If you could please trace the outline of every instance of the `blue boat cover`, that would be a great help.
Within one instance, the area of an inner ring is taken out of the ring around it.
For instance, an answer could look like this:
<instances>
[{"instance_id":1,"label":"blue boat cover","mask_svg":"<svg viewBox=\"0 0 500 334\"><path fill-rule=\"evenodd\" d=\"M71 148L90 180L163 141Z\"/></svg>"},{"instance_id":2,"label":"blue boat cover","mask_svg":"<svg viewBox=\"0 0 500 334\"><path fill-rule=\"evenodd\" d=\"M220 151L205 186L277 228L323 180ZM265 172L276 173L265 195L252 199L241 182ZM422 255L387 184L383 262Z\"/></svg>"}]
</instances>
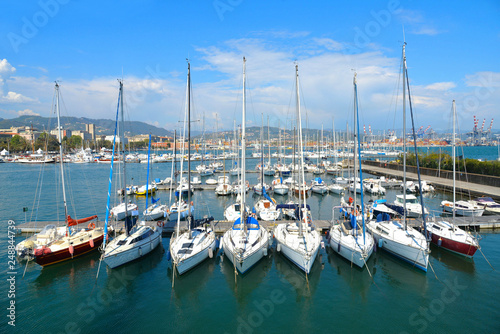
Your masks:
<instances>
[{"instance_id":1,"label":"blue boat cover","mask_svg":"<svg viewBox=\"0 0 500 334\"><path fill-rule=\"evenodd\" d=\"M248 216L246 220L247 229L250 230L257 230L261 227L260 226L258 222L254 217ZM234 223L232 229L235 230L240 230L242 226L240 225L241 218L237 218L237 219Z\"/></svg>"},{"instance_id":2,"label":"blue boat cover","mask_svg":"<svg viewBox=\"0 0 500 334\"><path fill-rule=\"evenodd\" d=\"M263 189L262 188L263 194L263 195L268 201L269 199L269 201L274 203L274 202L269 196L266 191L264 186L262 187Z\"/></svg>"}]
</instances>

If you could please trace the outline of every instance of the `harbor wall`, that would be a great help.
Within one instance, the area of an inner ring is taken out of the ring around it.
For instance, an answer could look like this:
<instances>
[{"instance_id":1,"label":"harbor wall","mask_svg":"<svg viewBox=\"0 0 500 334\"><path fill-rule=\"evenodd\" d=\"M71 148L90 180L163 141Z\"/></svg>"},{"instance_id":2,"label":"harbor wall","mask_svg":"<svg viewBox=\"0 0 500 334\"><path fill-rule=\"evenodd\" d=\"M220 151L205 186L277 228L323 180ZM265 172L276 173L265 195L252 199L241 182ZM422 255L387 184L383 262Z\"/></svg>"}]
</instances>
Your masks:
<instances>
[{"instance_id":1,"label":"harbor wall","mask_svg":"<svg viewBox=\"0 0 500 334\"><path fill-rule=\"evenodd\" d=\"M500 187L500 177L477 174L467 173L456 171L456 180L497 187ZM420 171L421 175L425 175L430 176L453 180L453 172L451 171L434 169L430 168L424 168L420 167ZM371 161L365 160L361 163L367 165L389 169L394 170L403 171L403 165L395 163L387 162ZM407 172L413 173L417 173L417 168L414 166L406 166Z\"/></svg>"}]
</instances>

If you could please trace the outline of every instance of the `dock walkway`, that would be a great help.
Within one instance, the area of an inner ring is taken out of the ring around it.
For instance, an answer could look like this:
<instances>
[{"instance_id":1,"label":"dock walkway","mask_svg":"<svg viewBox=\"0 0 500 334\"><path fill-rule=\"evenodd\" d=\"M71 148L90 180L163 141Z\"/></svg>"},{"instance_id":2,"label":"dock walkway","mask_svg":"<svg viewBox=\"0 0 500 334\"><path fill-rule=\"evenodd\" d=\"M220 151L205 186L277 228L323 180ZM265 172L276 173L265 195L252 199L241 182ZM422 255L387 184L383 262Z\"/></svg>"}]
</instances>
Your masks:
<instances>
[{"instance_id":1,"label":"dock walkway","mask_svg":"<svg viewBox=\"0 0 500 334\"><path fill-rule=\"evenodd\" d=\"M491 215L493 216L471 217L455 217L455 224L462 229L476 231L480 231L500 228L500 215ZM46 221L42 222L31 222L16 224L17 233L39 233L43 227L49 224L53 224L57 226L62 226L65 222L55 222ZM145 224L149 226L161 226L163 229L163 234L170 234L174 232L176 228L176 221L146 221ZM218 234L222 234L232 227L233 222L222 220L214 220L212 224L214 231ZM330 229L331 225L331 220L314 220L314 225L317 230L323 233ZM286 220L281 220L277 221L258 221L261 225L270 231L278 224L290 223L292 221ZM421 219L408 219L408 225L417 227L421 225ZM187 231L187 226L186 221L181 221L180 230L182 232ZM451 222L452 217L436 217L436 219ZM100 221L95 223L98 228L104 226L104 222ZM119 223L119 226L124 224Z\"/></svg>"}]
</instances>

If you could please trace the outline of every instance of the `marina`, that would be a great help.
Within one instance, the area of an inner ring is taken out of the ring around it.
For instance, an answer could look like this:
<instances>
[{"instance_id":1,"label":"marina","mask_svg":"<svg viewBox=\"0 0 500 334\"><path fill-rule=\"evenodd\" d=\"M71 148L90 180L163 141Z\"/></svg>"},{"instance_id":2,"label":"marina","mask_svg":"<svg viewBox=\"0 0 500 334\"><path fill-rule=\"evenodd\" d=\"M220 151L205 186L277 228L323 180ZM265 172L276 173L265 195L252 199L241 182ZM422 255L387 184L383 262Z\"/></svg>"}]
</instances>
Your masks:
<instances>
[{"instance_id":1,"label":"marina","mask_svg":"<svg viewBox=\"0 0 500 334\"><path fill-rule=\"evenodd\" d=\"M36 331L49 332L56 328L87 332L99 332L99 327L110 322L123 323L123 311L119 305L132 305L145 313L145 319L127 318L121 331L125 333L149 332L175 324L171 332L181 333L206 330L206 326L221 328L223 332L318 332L330 323L332 302L357 305L347 309L335 308L338 330L357 331L368 329L377 318L371 310L382 307L393 314L394 319L380 330L387 332L413 332L424 328L424 322L458 332L464 325L481 331L500 326L496 318L492 319L483 311L494 309L500 301L500 296L491 293L490 288L500 277L493 268L500 267L500 257L495 249L500 239L500 215L453 218L443 212L440 202L452 199L448 190L452 180L425 175L425 179L437 189L422 194L429 213L427 223L438 221L454 224L478 238L481 247L473 259L466 259L436 246L430 246L429 271L425 274L415 267L392 256L376 243L370 258L354 267L353 262L340 256L330 245L328 235L333 225L344 222L340 213L343 199L362 198L346 189L340 194L333 192L308 194L307 201L312 217L311 227L320 235L321 244L310 268L305 272L281 252L283 248L274 239L278 227L293 226L297 223L281 215L274 221L259 220L260 228L271 236L271 242L263 257L249 268L236 269L220 247L221 239L235 224L224 219L224 209L236 201L236 195L220 196L215 193L216 185L205 184L209 178L216 179L229 169L232 160L223 160L223 169L210 176L197 176L201 182L193 186L191 201L195 204L194 219L214 217L205 221L206 228L210 228L219 246L207 253L206 259L192 269L176 268L168 257L172 235L190 233L187 222L164 219L136 223L142 228L161 229L161 242L147 254L122 266L101 261L100 252L91 252L73 260L43 267L31 261L22 262L14 267L17 279L17 300L22 307L18 307L19 328L26 332L32 331L32 324L36 323ZM7 163L0 166L6 189L18 188L29 189L36 199L0 193L0 199L5 205L4 210L15 226L17 242L40 231L47 225L64 226L65 220L49 220L65 214L60 202L53 203L53 194L57 196L59 164L23 164ZM98 219L81 226L80 230L105 228L107 184L110 164L82 164L65 164L70 191L68 211L72 217L80 218L75 212L98 215ZM363 202L369 207L381 199L391 203L401 196L401 174L398 170L374 166L375 162L365 162L362 167L364 180L374 180L375 176L386 176L384 194L365 191ZM261 197L251 189L259 183L258 159L248 158L246 175L250 189L246 198L251 214ZM458 182L462 197L487 195L498 199L498 187ZM179 183L158 182L153 197L168 205L176 201L174 193ZM167 180L173 169L172 162L151 165L152 179ZM129 179L148 184L143 164L126 164ZM436 295L454 288L456 302L448 303L436 313ZM322 182L329 185L335 184L337 175L348 179L353 169L345 168L333 175L321 174ZM149 202L148 196L136 194L127 199L141 213ZM281 195L270 192L277 205L283 205L298 198L293 194ZM112 221L110 235L115 238L125 231L124 222ZM30 308L44 305L52 309L41 316L30 313ZM71 323L56 316L67 309L73 310L74 316ZM310 169L301 178L310 184L319 176ZM422 218L408 218L408 227L422 228ZM365 315L353 325L353 309L361 309ZM460 323L451 323L437 314L464 318ZM481 305L470 312L464 313L463 303ZM112 188L114 205L119 204L118 188ZM433 322L421 313L422 307L432 312ZM272 184L277 178L264 175L265 183ZM227 173L230 184L237 182L237 176ZM298 322L293 319L300 316L311 320ZM206 314L213 314L214 307L220 309L207 320ZM402 218L394 218L396 224L403 224ZM188 249L188 243L182 243L182 249ZM408 172L408 180L416 176ZM7 224L0 227L7 233Z\"/></svg>"}]
</instances>

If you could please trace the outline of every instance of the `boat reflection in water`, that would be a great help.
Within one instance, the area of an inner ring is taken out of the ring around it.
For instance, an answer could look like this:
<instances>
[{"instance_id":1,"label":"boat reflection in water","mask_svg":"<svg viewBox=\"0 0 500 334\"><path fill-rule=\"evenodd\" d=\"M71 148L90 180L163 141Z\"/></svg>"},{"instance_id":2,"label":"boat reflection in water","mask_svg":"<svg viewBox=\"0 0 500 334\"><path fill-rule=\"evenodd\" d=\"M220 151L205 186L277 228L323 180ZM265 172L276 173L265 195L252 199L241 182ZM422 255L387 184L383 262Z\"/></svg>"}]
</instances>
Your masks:
<instances>
[{"instance_id":1,"label":"boat reflection in water","mask_svg":"<svg viewBox=\"0 0 500 334\"><path fill-rule=\"evenodd\" d=\"M176 270L174 278L171 265L167 269L167 276L170 282L171 287L173 279L173 286L172 290L173 300L179 310L183 309L177 304L186 297L197 299L200 292L205 289L207 283L213 275L214 270L216 266L216 260L214 255L214 258L209 258L197 265L197 266L181 275L180 276ZM201 299L199 303L203 303Z\"/></svg>"},{"instance_id":2,"label":"boat reflection in water","mask_svg":"<svg viewBox=\"0 0 500 334\"><path fill-rule=\"evenodd\" d=\"M406 265L397 258L388 253L378 249L376 255L374 264L376 268L376 273L372 272L378 284L382 279L385 283L392 287L399 289L404 289L400 291L410 291L418 293L420 295L426 293L429 287L428 284L428 277L426 273L415 267Z\"/></svg>"},{"instance_id":3,"label":"boat reflection in water","mask_svg":"<svg viewBox=\"0 0 500 334\"><path fill-rule=\"evenodd\" d=\"M77 285L88 283L83 283L82 276L92 277L95 278L95 273L97 269L96 265L98 265L100 254L97 252L87 254L83 255L76 261L68 261L59 263L52 266L48 269L44 267L40 268L34 261L30 261L26 269L27 273L39 270L40 272L37 278L30 285L35 291L43 287L54 285L56 285L67 280L70 288L72 289Z\"/></svg>"},{"instance_id":4,"label":"boat reflection in water","mask_svg":"<svg viewBox=\"0 0 500 334\"><path fill-rule=\"evenodd\" d=\"M272 257L271 253L267 256L265 256L254 265L251 270L249 270L243 274L239 273L240 272L235 273L235 267L228 258L224 256L220 256L220 269L226 280L229 288L234 294L239 304L247 304L247 297L251 301L253 291L259 287L268 275L272 266Z\"/></svg>"},{"instance_id":5,"label":"boat reflection in water","mask_svg":"<svg viewBox=\"0 0 500 334\"><path fill-rule=\"evenodd\" d=\"M473 258L467 258L450 252L444 249L438 247L432 244L432 249L431 256L441 263L447 268L451 270L459 271L470 274L475 275L475 263Z\"/></svg>"},{"instance_id":6,"label":"boat reflection in water","mask_svg":"<svg viewBox=\"0 0 500 334\"><path fill-rule=\"evenodd\" d=\"M289 288L296 293L296 302L300 302L315 295L320 277L321 272L324 267L322 251L320 249L318 257L311 268L310 273L306 276L305 272L299 268L285 257L274 250L275 254L274 255L275 265L280 278L280 282L284 287Z\"/></svg>"},{"instance_id":7,"label":"boat reflection in water","mask_svg":"<svg viewBox=\"0 0 500 334\"><path fill-rule=\"evenodd\" d=\"M328 263L345 282L349 287L353 295L358 295L364 302L368 301L368 295L373 281L370 273L375 276L376 272L376 261L373 256L367 261L369 272L366 270L366 266L361 268L355 265L352 265L351 262L340 256L330 247L327 247L327 251Z\"/></svg>"}]
</instances>

